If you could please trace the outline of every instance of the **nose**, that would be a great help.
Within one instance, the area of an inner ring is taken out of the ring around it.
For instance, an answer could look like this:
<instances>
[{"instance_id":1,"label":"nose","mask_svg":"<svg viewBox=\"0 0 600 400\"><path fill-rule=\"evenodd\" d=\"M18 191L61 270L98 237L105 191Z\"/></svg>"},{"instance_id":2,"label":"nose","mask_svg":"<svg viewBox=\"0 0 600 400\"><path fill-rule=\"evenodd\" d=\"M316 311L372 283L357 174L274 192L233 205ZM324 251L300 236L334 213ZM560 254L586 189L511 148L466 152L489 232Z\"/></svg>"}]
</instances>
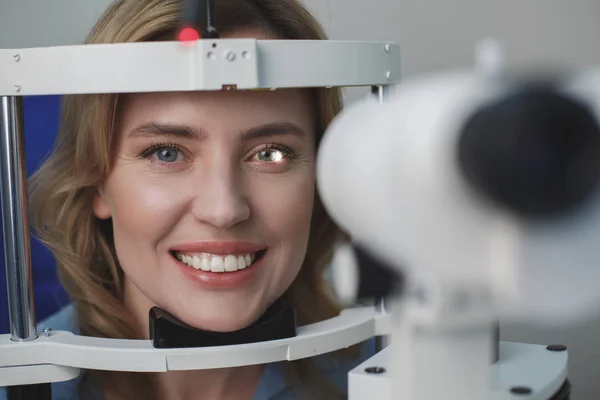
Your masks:
<instances>
[{"instance_id":1,"label":"nose","mask_svg":"<svg viewBox=\"0 0 600 400\"><path fill-rule=\"evenodd\" d=\"M232 171L225 171L221 170L211 174L204 175L203 179L197 183L195 190L195 194L192 206L192 213L196 219L203 223L207 224L220 229L228 229L248 219L251 213L250 206L247 196L243 193L243 188L239 180Z\"/></svg>"}]
</instances>

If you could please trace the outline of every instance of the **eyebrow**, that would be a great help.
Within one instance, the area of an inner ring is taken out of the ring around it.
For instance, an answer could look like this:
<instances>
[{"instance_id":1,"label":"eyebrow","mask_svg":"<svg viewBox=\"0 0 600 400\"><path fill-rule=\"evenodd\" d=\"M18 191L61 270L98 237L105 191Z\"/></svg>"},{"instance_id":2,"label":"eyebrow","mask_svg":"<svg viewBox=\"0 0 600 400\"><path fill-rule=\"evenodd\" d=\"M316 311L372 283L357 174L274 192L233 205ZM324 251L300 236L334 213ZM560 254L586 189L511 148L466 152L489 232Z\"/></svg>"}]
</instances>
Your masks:
<instances>
[{"instance_id":1,"label":"eyebrow","mask_svg":"<svg viewBox=\"0 0 600 400\"><path fill-rule=\"evenodd\" d=\"M164 135L190 139L199 138L200 136L196 131L187 126L181 125L160 124L154 123L147 123L139 126L130 131L128 136L131 138L160 135Z\"/></svg>"},{"instance_id":2,"label":"eyebrow","mask_svg":"<svg viewBox=\"0 0 600 400\"><path fill-rule=\"evenodd\" d=\"M130 138L147 136L164 135L190 139L201 139L205 137L205 133L185 125L162 124L154 123L146 123L134 128L129 134ZM305 133L302 128L295 124L287 122L281 123L271 123L251 128L242 132L242 140L250 140L273 136L289 134L299 137L304 137Z\"/></svg>"}]
</instances>

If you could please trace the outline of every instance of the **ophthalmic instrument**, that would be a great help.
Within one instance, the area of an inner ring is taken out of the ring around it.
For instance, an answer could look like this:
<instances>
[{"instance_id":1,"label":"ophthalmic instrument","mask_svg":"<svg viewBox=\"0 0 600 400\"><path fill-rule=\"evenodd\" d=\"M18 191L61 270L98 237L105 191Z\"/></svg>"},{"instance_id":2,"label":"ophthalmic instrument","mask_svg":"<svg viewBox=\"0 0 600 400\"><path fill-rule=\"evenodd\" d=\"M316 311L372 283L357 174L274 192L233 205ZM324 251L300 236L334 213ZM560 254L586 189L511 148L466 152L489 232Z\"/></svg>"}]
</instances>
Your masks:
<instances>
[{"instance_id":1,"label":"ophthalmic instrument","mask_svg":"<svg viewBox=\"0 0 600 400\"><path fill-rule=\"evenodd\" d=\"M600 269L594 268L596 241L600 236L600 127L600 70L524 75L508 72L486 51L472 70L456 71L400 82L400 47L392 42L220 39L211 1L188 1L179 38L172 42L66 46L0 51L0 168L5 257L12 333L0 336L0 386L6 386L9 399L51 399L51 383L75 379L82 369L145 372L209 369L301 359L335 351L377 337L378 353L349 373L349 399L461 400L504 399L566 400L570 395L566 347L555 344L533 345L498 341L497 321L502 319L530 321L550 325L563 325L588 316L600 307L600 292L596 290ZM32 283L23 130L23 96L188 91L278 90L316 87L368 87L369 96L344 110L329 128L317 153L318 190L330 215L353 239L338 246L332 265L335 286L341 298L352 304L335 318L308 326L296 326L293 309L278 301L256 324L240 332L220 334L195 330L157 307L149 311L151 341L84 337L61 331L36 332ZM356 300L374 299L371 306L357 306Z\"/></svg>"}]
</instances>

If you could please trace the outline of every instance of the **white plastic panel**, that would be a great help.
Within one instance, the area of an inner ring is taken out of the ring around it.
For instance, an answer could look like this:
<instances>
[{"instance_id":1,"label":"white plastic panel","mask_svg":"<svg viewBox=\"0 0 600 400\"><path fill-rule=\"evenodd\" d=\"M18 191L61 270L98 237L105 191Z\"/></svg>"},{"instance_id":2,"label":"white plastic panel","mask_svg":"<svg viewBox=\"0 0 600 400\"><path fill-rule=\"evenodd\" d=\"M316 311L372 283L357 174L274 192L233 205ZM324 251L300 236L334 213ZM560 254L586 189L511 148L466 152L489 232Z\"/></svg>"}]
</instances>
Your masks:
<instances>
[{"instance_id":1,"label":"white plastic panel","mask_svg":"<svg viewBox=\"0 0 600 400\"><path fill-rule=\"evenodd\" d=\"M568 376L568 351L558 352L546 350L547 346L516 343L501 342L500 351L500 360L493 368L493 388L496 393L508 393L511 387L520 386L525 386L532 389L533 395L527 397L528 400L549 399L561 388ZM506 399L522 399L523 395L509 395Z\"/></svg>"},{"instance_id":2,"label":"white plastic panel","mask_svg":"<svg viewBox=\"0 0 600 400\"><path fill-rule=\"evenodd\" d=\"M9 368L6 369L0 368L0 387L33 384L57 382L67 381L77 378L79 375L79 369L61 366L51 365L37 365L33 366L29 366Z\"/></svg>"},{"instance_id":3,"label":"white plastic panel","mask_svg":"<svg viewBox=\"0 0 600 400\"><path fill-rule=\"evenodd\" d=\"M108 339L77 336L71 333L58 331L47 337L41 336L36 340L20 343L10 342L10 335L0 335L0 379L9 371L8 367L33 366L43 364L51 364L86 369L145 372L161 372L172 370L208 369L240 366L280 361L301 359L331 352L365 341L375 335L375 321L377 313L371 306L345 310L340 316L320 323L298 328L298 335L294 338L243 345L185 349L154 349L149 341Z\"/></svg>"},{"instance_id":4,"label":"white plastic panel","mask_svg":"<svg viewBox=\"0 0 600 400\"><path fill-rule=\"evenodd\" d=\"M561 388L567 378L568 352L557 352L547 351L546 346L505 342L500 342L500 361L492 366L492 393L490 398L481 400L514 400L518 399L537 400L548 400ZM392 397L392 378L390 359L393 350L390 346L355 368L349 374L349 400L411 400ZM525 386L532 389L532 394L525 396L510 393L510 389L517 386ZM384 368L384 372L376 374L366 372L367 368L377 367ZM435 376L431 376L431 384L435 386ZM465 386L465 393L470 389Z\"/></svg>"},{"instance_id":5,"label":"white plastic panel","mask_svg":"<svg viewBox=\"0 0 600 400\"><path fill-rule=\"evenodd\" d=\"M197 41L193 45L176 42L136 43L68 46L17 50L0 50L0 95L34 95L57 94L109 93L183 91L200 89L207 90L220 90L223 85L236 85L241 88L252 88L258 85L256 41L249 39L214 42L218 47L213 48L213 41ZM241 53L232 61L226 60L229 53ZM249 55L245 58L241 56L242 51Z\"/></svg>"},{"instance_id":6,"label":"white plastic panel","mask_svg":"<svg viewBox=\"0 0 600 400\"><path fill-rule=\"evenodd\" d=\"M264 41L259 43L259 50L261 59L260 78L263 87L277 88L300 87L353 86L382 85L398 83L400 78L400 50L398 45L388 43L339 41Z\"/></svg>"},{"instance_id":7,"label":"white plastic panel","mask_svg":"<svg viewBox=\"0 0 600 400\"><path fill-rule=\"evenodd\" d=\"M389 358L391 349L387 347L349 372L348 387L348 400L392 400L392 385L391 374L389 369L390 363ZM370 374L367 369L377 369ZM404 399L394 399L398 400Z\"/></svg>"},{"instance_id":8,"label":"white plastic panel","mask_svg":"<svg viewBox=\"0 0 600 400\"><path fill-rule=\"evenodd\" d=\"M190 86L198 87L208 90L219 90L225 87L236 87L240 89L247 89L259 86L259 59L256 40L243 39L241 40L209 41L198 41L196 45L198 49L195 54L196 64L192 66L190 76L194 77L196 73L201 75L201 81Z\"/></svg>"},{"instance_id":9,"label":"white plastic panel","mask_svg":"<svg viewBox=\"0 0 600 400\"><path fill-rule=\"evenodd\" d=\"M384 43L328 41L259 41L252 39L206 39L192 43L168 42L134 43L70 46L9 50L0 50L0 96L51 95L97 93L120 93L219 90L235 87L239 89L262 89L303 87L387 85L397 83L400 75L400 54L398 45Z\"/></svg>"}]
</instances>

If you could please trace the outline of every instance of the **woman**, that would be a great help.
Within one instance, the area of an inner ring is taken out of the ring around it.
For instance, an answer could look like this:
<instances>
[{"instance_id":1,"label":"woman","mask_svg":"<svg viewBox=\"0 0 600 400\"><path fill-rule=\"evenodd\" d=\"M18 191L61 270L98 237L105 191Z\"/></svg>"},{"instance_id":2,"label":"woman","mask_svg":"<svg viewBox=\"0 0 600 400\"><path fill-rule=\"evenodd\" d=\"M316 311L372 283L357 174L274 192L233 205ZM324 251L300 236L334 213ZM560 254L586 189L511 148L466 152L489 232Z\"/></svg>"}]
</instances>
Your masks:
<instances>
[{"instance_id":1,"label":"woman","mask_svg":"<svg viewBox=\"0 0 600 400\"><path fill-rule=\"evenodd\" d=\"M72 304L42 324L57 330L70 330L82 335L113 338L148 339L148 310L157 305L195 328L223 332L239 330L254 323L276 299L282 297L296 309L300 326L333 317L340 312L322 275L333 245L340 233L325 213L315 192L315 153L324 130L340 108L340 92L335 89L300 89L269 92L216 92L70 96L65 99L62 125L55 150L31 181L33 222L41 239L52 249L58 262L61 281L72 297ZM311 360L214 370L142 374L87 371L74 390L75 382L54 385L54 394L65 398L146 399L331 399L344 395L346 373L368 355L355 350ZM223 38L296 39L316 40L326 38L318 24L296 0L216 0L217 28ZM89 44L175 40L182 6L178 0L116 0L99 21L88 40Z\"/></svg>"}]
</instances>

